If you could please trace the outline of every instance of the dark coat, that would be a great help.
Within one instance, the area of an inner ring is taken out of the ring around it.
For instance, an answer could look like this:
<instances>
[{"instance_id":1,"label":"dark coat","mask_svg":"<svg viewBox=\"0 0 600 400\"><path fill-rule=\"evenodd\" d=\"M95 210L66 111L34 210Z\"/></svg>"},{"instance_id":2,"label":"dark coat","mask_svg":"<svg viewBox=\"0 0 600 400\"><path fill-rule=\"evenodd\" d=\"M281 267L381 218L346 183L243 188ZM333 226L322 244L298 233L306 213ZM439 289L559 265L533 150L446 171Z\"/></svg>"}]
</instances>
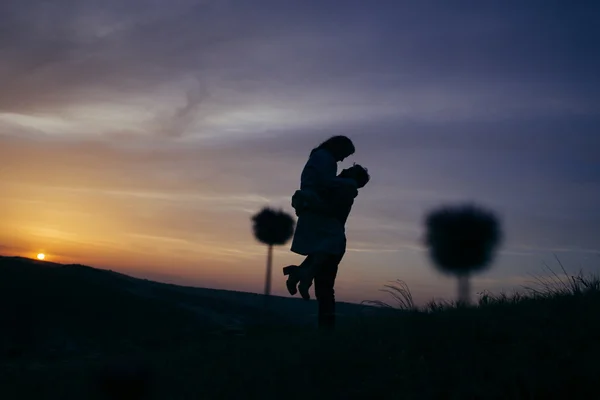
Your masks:
<instances>
[{"instance_id":1,"label":"dark coat","mask_svg":"<svg viewBox=\"0 0 600 400\"><path fill-rule=\"evenodd\" d=\"M346 240L344 224L347 217L346 209L344 209L345 218L340 218L336 213L328 213L316 212L308 210L299 214L291 247L291 251L302 255L321 253L336 255L340 255L345 252ZM336 180L342 179L337 177L337 163L332 155L325 150L317 150L311 155L302 172L301 179L301 190L308 193L314 191L319 197L327 196L330 188L336 184ZM352 201L356 194L351 195Z\"/></svg>"}]
</instances>

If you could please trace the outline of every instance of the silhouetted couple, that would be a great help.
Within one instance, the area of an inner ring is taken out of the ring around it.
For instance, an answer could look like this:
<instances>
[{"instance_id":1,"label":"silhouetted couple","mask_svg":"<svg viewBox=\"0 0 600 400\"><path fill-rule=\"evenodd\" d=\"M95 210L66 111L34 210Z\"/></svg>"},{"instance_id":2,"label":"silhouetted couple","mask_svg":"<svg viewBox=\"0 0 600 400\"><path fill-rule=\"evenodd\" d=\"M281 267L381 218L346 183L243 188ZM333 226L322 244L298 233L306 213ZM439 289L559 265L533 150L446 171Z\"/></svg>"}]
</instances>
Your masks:
<instances>
[{"instance_id":1,"label":"silhouetted couple","mask_svg":"<svg viewBox=\"0 0 600 400\"><path fill-rule=\"evenodd\" d=\"M310 299L309 290L314 280L314 290L318 305L318 322L320 328L333 328L335 324L335 303L334 286L339 264L344 255L346 248L345 225L359 188L365 187L370 178L366 168L356 164L337 175L337 163L355 153L355 148L351 140L345 136L333 136L311 151L309 158L302 172L300 189L295 192L292 198L292 205L296 211L298 219L291 247L292 252L307 256L300 266L293 265L283 268L284 274L289 276L286 285L291 296L299 292L306 301Z\"/></svg>"}]
</instances>

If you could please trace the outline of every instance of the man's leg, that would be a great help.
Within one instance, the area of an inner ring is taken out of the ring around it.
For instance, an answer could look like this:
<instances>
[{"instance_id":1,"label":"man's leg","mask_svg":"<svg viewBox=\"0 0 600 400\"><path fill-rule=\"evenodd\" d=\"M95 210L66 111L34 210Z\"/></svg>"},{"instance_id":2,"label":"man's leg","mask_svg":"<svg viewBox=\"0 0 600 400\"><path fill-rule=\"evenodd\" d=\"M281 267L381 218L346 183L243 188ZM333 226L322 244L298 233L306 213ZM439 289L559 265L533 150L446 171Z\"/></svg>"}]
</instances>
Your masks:
<instances>
[{"instance_id":1,"label":"man's leg","mask_svg":"<svg viewBox=\"0 0 600 400\"><path fill-rule=\"evenodd\" d=\"M334 287L338 269L339 262L341 261L342 256L330 256L327 261L318 266L315 272L314 280L315 288L315 294L318 304L318 324L320 329L332 330L335 326L335 294Z\"/></svg>"}]
</instances>

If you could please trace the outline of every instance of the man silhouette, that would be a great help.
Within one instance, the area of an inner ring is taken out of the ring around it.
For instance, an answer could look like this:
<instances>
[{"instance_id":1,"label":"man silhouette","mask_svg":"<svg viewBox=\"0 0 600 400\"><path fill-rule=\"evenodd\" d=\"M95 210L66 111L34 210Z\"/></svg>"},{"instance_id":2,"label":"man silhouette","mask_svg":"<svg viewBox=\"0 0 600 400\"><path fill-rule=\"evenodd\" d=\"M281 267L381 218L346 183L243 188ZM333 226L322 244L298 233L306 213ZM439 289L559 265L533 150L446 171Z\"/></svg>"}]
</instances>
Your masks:
<instances>
[{"instance_id":1,"label":"man silhouette","mask_svg":"<svg viewBox=\"0 0 600 400\"><path fill-rule=\"evenodd\" d=\"M319 195L314 192L301 190L297 191L292 198L292 205L300 219L309 214L314 218L321 218L328 229L321 229L317 232L303 232L315 236L317 240L334 243L342 243L342 246L335 246L336 251L324 252L317 252L309 254L300 266L289 266L284 268L284 274L289 276L286 285L290 294L294 295L297 291L296 287L299 283L298 289L305 300L310 298L308 291L314 279L315 291L315 296L318 302L318 320L320 328L333 328L335 324L335 302L334 287L339 264L344 255L346 242L345 225L358 192L358 188L364 187L370 179L368 172L364 167L355 164L350 168L343 170L339 175L338 183L330 186Z\"/></svg>"}]
</instances>

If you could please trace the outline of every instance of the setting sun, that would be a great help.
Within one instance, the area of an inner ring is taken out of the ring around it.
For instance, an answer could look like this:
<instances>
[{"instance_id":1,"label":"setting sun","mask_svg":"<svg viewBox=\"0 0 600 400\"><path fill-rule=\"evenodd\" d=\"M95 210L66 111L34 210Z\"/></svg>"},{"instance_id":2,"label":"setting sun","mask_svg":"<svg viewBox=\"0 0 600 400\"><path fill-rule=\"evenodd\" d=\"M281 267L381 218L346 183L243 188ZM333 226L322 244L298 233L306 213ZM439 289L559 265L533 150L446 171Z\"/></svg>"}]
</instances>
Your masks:
<instances>
[{"instance_id":1,"label":"setting sun","mask_svg":"<svg viewBox=\"0 0 600 400\"><path fill-rule=\"evenodd\" d=\"M45 258L45 254L41 253L37 254L37 259L40 260L44 260Z\"/></svg>"}]
</instances>

